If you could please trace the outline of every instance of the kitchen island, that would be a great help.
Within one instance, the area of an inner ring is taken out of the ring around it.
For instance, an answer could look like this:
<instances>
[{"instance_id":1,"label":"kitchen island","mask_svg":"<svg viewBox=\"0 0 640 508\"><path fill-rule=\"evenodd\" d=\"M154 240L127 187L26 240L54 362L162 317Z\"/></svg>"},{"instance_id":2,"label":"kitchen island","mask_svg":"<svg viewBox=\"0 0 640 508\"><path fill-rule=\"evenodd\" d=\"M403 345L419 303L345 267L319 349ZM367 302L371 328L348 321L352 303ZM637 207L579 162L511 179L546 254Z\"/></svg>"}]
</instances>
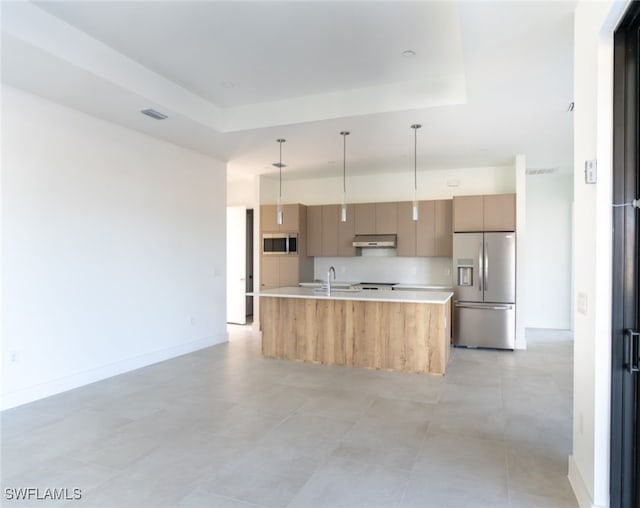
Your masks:
<instances>
[{"instance_id":1,"label":"kitchen island","mask_svg":"<svg viewBox=\"0 0 640 508\"><path fill-rule=\"evenodd\" d=\"M260 297L262 332L262 354L269 357L336 365L347 365L357 367L437 374L441 375L445 373L450 351L451 292L409 291L371 291L335 290L329 295L326 290L301 287L285 287L261 292L255 295Z\"/></svg>"}]
</instances>

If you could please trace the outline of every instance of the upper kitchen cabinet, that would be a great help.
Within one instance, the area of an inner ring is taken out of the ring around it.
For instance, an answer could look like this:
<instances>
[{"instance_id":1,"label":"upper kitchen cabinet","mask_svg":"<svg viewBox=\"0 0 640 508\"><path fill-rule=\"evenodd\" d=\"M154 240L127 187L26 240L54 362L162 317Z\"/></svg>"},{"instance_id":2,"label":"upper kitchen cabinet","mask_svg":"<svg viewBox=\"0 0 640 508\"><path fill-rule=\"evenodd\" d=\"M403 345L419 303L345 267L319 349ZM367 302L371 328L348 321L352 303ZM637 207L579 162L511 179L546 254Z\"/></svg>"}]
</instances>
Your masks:
<instances>
[{"instance_id":1,"label":"upper kitchen cabinet","mask_svg":"<svg viewBox=\"0 0 640 508\"><path fill-rule=\"evenodd\" d=\"M470 196L457 196L453 198L453 228L455 232L496 231L515 231L515 194L502 194L500 195Z\"/></svg>"},{"instance_id":2,"label":"upper kitchen cabinet","mask_svg":"<svg viewBox=\"0 0 640 508\"><path fill-rule=\"evenodd\" d=\"M277 205L262 205L260 208L260 230L263 232L270 232L279 231L279 226L277 223Z\"/></svg>"},{"instance_id":3,"label":"upper kitchen cabinet","mask_svg":"<svg viewBox=\"0 0 640 508\"><path fill-rule=\"evenodd\" d=\"M359 203L355 205L355 234L371 234L375 233L376 227L376 203Z\"/></svg>"},{"instance_id":4,"label":"upper kitchen cabinet","mask_svg":"<svg viewBox=\"0 0 640 508\"><path fill-rule=\"evenodd\" d=\"M306 219L306 207L298 204L287 204L283 206L283 224L277 225L277 205L261 205L261 231L266 232L299 232L301 221Z\"/></svg>"},{"instance_id":5,"label":"upper kitchen cabinet","mask_svg":"<svg viewBox=\"0 0 640 508\"><path fill-rule=\"evenodd\" d=\"M451 198L444 200L435 200L435 256L440 257L452 257L453 238L452 215L452 209L453 207Z\"/></svg>"},{"instance_id":6,"label":"upper kitchen cabinet","mask_svg":"<svg viewBox=\"0 0 640 508\"><path fill-rule=\"evenodd\" d=\"M312 256L335 257L339 255L339 223L340 205L318 205L307 207L307 255ZM349 243L354 239L352 234Z\"/></svg>"},{"instance_id":7,"label":"upper kitchen cabinet","mask_svg":"<svg viewBox=\"0 0 640 508\"><path fill-rule=\"evenodd\" d=\"M515 194L501 194L499 195L488 195L484 196L484 231L515 231L516 225L516 198Z\"/></svg>"},{"instance_id":8,"label":"upper kitchen cabinet","mask_svg":"<svg viewBox=\"0 0 640 508\"><path fill-rule=\"evenodd\" d=\"M340 209L340 205L322 205L322 257L334 257L338 256L338 226Z\"/></svg>"},{"instance_id":9,"label":"upper kitchen cabinet","mask_svg":"<svg viewBox=\"0 0 640 508\"><path fill-rule=\"evenodd\" d=\"M484 197L480 195L478 196L455 196L453 199L453 230L456 232L476 232L484 230L483 207Z\"/></svg>"},{"instance_id":10,"label":"upper kitchen cabinet","mask_svg":"<svg viewBox=\"0 0 640 508\"><path fill-rule=\"evenodd\" d=\"M397 224L398 202L384 202L382 203L367 203L355 205L355 235L365 234L397 234Z\"/></svg>"},{"instance_id":11,"label":"upper kitchen cabinet","mask_svg":"<svg viewBox=\"0 0 640 508\"><path fill-rule=\"evenodd\" d=\"M397 234L397 212L398 214L397 202L387 202L383 203L375 203L375 234Z\"/></svg>"},{"instance_id":12,"label":"upper kitchen cabinet","mask_svg":"<svg viewBox=\"0 0 640 508\"><path fill-rule=\"evenodd\" d=\"M416 223L412 217L412 202L399 202L397 205L397 255L405 257L416 257L416 238L417 230Z\"/></svg>"},{"instance_id":13,"label":"upper kitchen cabinet","mask_svg":"<svg viewBox=\"0 0 640 508\"><path fill-rule=\"evenodd\" d=\"M279 231L286 232L299 232L300 229L301 219L306 219L306 214L303 210L306 212L306 207L296 204L287 204L283 206L283 223L279 227Z\"/></svg>"},{"instance_id":14,"label":"upper kitchen cabinet","mask_svg":"<svg viewBox=\"0 0 640 508\"><path fill-rule=\"evenodd\" d=\"M347 205L347 218L346 222L338 221L338 257L351 257L356 256L356 248L352 246L355 234L355 205Z\"/></svg>"},{"instance_id":15,"label":"upper kitchen cabinet","mask_svg":"<svg viewBox=\"0 0 640 508\"><path fill-rule=\"evenodd\" d=\"M435 242L436 218L435 213L436 209L435 205L435 201L419 201L418 206L418 214L416 242L416 256L421 257L430 257L436 255Z\"/></svg>"},{"instance_id":16,"label":"upper kitchen cabinet","mask_svg":"<svg viewBox=\"0 0 640 508\"><path fill-rule=\"evenodd\" d=\"M322 205L307 206L307 256L322 256Z\"/></svg>"},{"instance_id":17,"label":"upper kitchen cabinet","mask_svg":"<svg viewBox=\"0 0 640 508\"><path fill-rule=\"evenodd\" d=\"M412 202L401 202L397 204L398 217L397 224L397 250L398 256L413 257L429 257L433 256L442 257L452 257L452 200L431 200L418 202L418 221L412 221Z\"/></svg>"}]
</instances>

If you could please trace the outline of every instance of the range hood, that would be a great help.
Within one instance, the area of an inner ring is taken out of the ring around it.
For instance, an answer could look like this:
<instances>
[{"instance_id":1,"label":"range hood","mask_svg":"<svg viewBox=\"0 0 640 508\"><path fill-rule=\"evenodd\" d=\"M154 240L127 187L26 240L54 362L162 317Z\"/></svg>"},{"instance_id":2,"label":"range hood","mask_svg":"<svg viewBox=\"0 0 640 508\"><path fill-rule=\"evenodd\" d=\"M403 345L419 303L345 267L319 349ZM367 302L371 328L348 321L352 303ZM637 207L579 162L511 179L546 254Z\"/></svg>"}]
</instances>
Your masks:
<instances>
[{"instance_id":1,"label":"range hood","mask_svg":"<svg viewBox=\"0 0 640 508\"><path fill-rule=\"evenodd\" d=\"M378 234L374 235L356 235L352 244L355 247L366 247L375 248L380 247L391 248L395 248L397 243L397 235L393 234L392 235L382 234Z\"/></svg>"}]
</instances>

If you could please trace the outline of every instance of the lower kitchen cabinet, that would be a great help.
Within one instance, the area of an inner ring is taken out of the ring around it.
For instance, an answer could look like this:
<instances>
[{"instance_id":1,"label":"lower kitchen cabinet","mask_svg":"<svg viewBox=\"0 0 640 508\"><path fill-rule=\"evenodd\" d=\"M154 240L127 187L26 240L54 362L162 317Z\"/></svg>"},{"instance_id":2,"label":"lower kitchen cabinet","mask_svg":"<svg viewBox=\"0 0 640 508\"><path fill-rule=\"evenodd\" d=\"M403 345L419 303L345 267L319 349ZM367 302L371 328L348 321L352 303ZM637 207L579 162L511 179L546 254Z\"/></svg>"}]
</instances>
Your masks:
<instances>
[{"instance_id":1,"label":"lower kitchen cabinet","mask_svg":"<svg viewBox=\"0 0 640 508\"><path fill-rule=\"evenodd\" d=\"M260 289L269 289L279 287L280 283L279 270L280 260L279 262L280 257L276 256L262 256L261 261L260 276L261 280Z\"/></svg>"},{"instance_id":2,"label":"lower kitchen cabinet","mask_svg":"<svg viewBox=\"0 0 640 508\"><path fill-rule=\"evenodd\" d=\"M297 286L300 281L299 272L299 258L296 256L283 256L279 258L279 286Z\"/></svg>"},{"instance_id":3,"label":"lower kitchen cabinet","mask_svg":"<svg viewBox=\"0 0 640 508\"><path fill-rule=\"evenodd\" d=\"M313 263L312 258L302 256L282 255L276 255L272 256L262 256L261 263L260 278L261 280L260 289L264 290L288 286L296 286L302 281L307 281L313 279Z\"/></svg>"}]
</instances>

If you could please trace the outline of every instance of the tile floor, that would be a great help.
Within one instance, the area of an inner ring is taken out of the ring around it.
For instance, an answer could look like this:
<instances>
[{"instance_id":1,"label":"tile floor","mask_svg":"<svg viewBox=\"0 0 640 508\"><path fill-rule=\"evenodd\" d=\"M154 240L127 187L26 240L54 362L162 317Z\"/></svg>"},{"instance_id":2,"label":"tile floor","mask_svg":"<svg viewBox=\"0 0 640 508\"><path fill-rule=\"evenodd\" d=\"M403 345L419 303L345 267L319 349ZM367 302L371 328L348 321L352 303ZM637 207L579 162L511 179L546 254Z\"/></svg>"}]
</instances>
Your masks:
<instances>
[{"instance_id":1,"label":"tile floor","mask_svg":"<svg viewBox=\"0 0 640 508\"><path fill-rule=\"evenodd\" d=\"M447 376L441 377L351 369L261 358L259 338L244 327L231 327L230 342L90 385L2 413L2 487L82 488L81 501L4 502L3 506L140 507L391 507L577 507L566 475L571 443L572 342L565 332L530 334L528 351L516 353L455 349Z\"/></svg>"}]
</instances>

